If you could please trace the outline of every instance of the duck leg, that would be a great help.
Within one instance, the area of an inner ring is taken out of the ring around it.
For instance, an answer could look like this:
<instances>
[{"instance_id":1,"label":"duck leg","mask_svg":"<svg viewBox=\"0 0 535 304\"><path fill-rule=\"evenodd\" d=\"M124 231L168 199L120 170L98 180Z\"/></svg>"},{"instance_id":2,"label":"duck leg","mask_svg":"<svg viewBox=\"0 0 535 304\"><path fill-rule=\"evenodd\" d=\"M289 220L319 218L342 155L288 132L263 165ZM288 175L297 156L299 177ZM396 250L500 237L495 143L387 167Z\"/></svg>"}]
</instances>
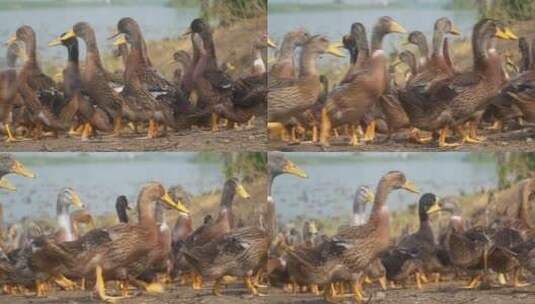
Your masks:
<instances>
[{"instance_id":1,"label":"duck leg","mask_svg":"<svg viewBox=\"0 0 535 304\"><path fill-rule=\"evenodd\" d=\"M325 288L323 297L325 302L330 303L337 303L337 302L335 298L335 288L333 283L331 283Z\"/></svg>"},{"instance_id":2,"label":"duck leg","mask_svg":"<svg viewBox=\"0 0 535 304\"><path fill-rule=\"evenodd\" d=\"M418 129L416 128L411 128L409 135L409 138L415 142L419 144L426 144L430 142L433 138L432 136L426 137L421 137L421 136Z\"/></svg>"},{"instance_id":3,"label":"duck leg","mask_svg":"<svg viewBox=\"0 0 535 304\"><path fill-rule=\"evenodd\" d=\"M416 272L415 275L416 285L419 290L423 289L422 288L422 284L421 281L422 281L420 272Z\"/></svg>"},{"instance_id":4,"label":"duck leg","mask_svg":"<svg viewBox=\"0 0 535 304\"><path fill-rule=\"evenodd\" d=\"M486 138L485 137L481 137L477 135L477 128L478 126L476 122L469 122L469 127L470 137L475 140L479 142L482 142L486 140Z\"/></svg>"},{"instance_id":5,"label":"duck leg","mask_svg":"<svg viewBox=\"0 0 535 304\"><path fill-rule=\"evenodd\" d=\"M219 124L219 118L217 114L216 113L212 113L211 116L211 130L212 132L216 132L219 131L219 127L218 122Z\"/></svg>"},{"instance_id":6,"label":"duck leg","mask_svg":"<svg viewBox=\"0 0 535 304\"><path fill-rule=\"evenodd\" d=\"M81 136L81 140L84 141L88 141L92 134L92 127L90 123L87 123L83 126L83 130Z\"/></svg>"},{"instance_id":7,"label":"duck leg","mask_svg":"<svg viewBox=\"0 0 535 304\"><path fill-rule=\"evenodd\" d=\"M481 276L482 276L479 272L478 274L474 276L470 282L465 288L466 289L472 289L477 288L480 284L481 280Z\"/></svg>"},{"instance_id":8,"label":"duck leg","mask_svg":"<svg viewBox=\"0 0 535 304\"><path fill-rule=\"evenodd\" d=\"M364 137L364 141L367 142L371 142L375 140L375 137L376 121L374 120L368 124L366 130Z\"/></svg>"},{"instance_id":9,"label":"duck leg","mask_svg":"<svg viewBox=\"0 0 535 304\"><path fill-rule=\"evenodd\" d=\"M446 142L446 140L448 133L448 127L443 127L445 128L440 129L440 132L438 146L441 148L451 148L460 146L460 144L459 143L455 143L451 144Z\"/></svg>"},{"instance_id":10,"label":"duck leg","mask_svg":"<svg viewBox=\"0 0 535 304\"><path fill-rule=\"evenodd\" d=\"M163 293L165 289L162 284L158 282L154 282L149 284L139 280L135 280L131 282L137 287L150 294L154 294Z\"/></svg>"},{"instance_id":11,"label":"duck leg","mask_svg":"<svg viewBox=\"0 0 535 304\"><path fill-rule=\"evenodd\" d=\"M36 297L45 297L46 295L45 288L45 284L39 279L38 278L35 282L36 293Z\"/></svg>"},{"instance_id":12,"label":"duck leg","mask_svg":"<svg viewBox=\"0 0 535 304\"><path fill-rule=\"evenodd\" d=\"M320 144L324 147L328 147L330 146L329 142L329 138L332 126L331 121L326 109L322 109L321 111L321 115L320 136Z\"/></svg>"},{"instance_id":13,"label":"duck leg","mask_svg":"<svg viewBox=\"0 0 535 304\"><path fill-rule=\"evenodd\" d=\"M482 140L475 138L472 137L472 133L475 133L475 131L472 131L471 123L469 122L467 122L464 127L468 130L466 132L462 127L458 127L456 128L458 133L461 135L463 144L464 143L469 143L478 144L482 142Z\"/></svg>"},{"instance_id":14,"label":"duck leg","mask_svg":"<svg viewBox=\"0 0 535 304\"><path fill-rule=\"evenodd\" d=\"M221 278L217 278L213 286L212 293L212 294L216 296L220 296L222 295L220 290L221 288L222 281L223 279Z\"/></svg>"},{"instance_id":15,"label":"duck leg","mask_svg":"<svg viewBox=\"0 0 535 304\"><path fill-rule=\"evenodd\" d=\"M316 284L311 284L310 287L310 292L315 295L318 296L320 295L319 286Z\"/></svg>"},{"instance_id":16,"label":"duck leg","mask_svg":"<svg viewBox=\"0 0 535 304\"><path fill-rule=\"evenodd\" d=\"M312 128L312 143L314 143L314 144L318 142L318 129L316 125L315 124Z\"/></svg>"},{"instance_id":17,"label":"duck leg","mask_svg":"<svg viewBox=\"0 0 535 304\"><path fill-rule=\"evenodd\" d=\"M529 286L530 284L525 283L521 283L520 280L521 269L519 268L518 268L514 270L513 275L513 287L518 288Z\"/></svg>"},{"instance_id":18,"label":"duck leg","mask_svg":"<svg viewBox=\"0 0 535 304\"><path fill-rule=\"evenodd\" d=\"M100 300L104 302L115 302L118 300L125 298L126 297L117 297L107 296L105 290L105 284L103 276L103 272L101 266L97 266L95 270L96 274L96 283L95 287L99 300Z\"/></svg>"},{"instance_id":19,"label":"duck leg","mask_svg":"<svg viewBox=\"0 0 535 304\"><path fill-rule=\"evenodd\" d=\"M55 283L65 290L71 290L75 289L76 285L74 282L68 279L64 276L61 273L53 278Z\"/></svg>"},{"instance_id":20,"label":"duck leg","mask_svg":"<svg viewBox=\"0 0 535 304\"><path fill-rule=\"evenodd\" d=\"M251 276L246 276L244 279L244 283L247 289L248 289L252 296L264 296L263 294L259 293L255 286L254 285L253 280Z\"/></svg>"},{"instance_id":21,"label":"duck leg","mask_svg":"<svg viewBox=\"0 0 535 304\"><path fill-rule=\"evenodd\" d=\"M10 126L7 122L5 125L4 123L5 132L6 130L6 135L7 135L5 140L7 143L16 142L17 140L13 135L11 131Z\"/></svg>"},{"instance_id":22,"label":"duck leg","mask_svg":"<svg viewBox=\"0 0 535 304\"><path fill-rule=\"evenodd\" d=\"M357 282L353 282L352 286L352 290L353 298L355 302L360 304L362 301L361 285L360 282L356 281Z\"/></svg>"},{"instance_id":23,"label":"duck leg","mask_svg":"<svg viewBox=\"0 0 535 304\"><path fill-rule=\"evenodd\" d=\"M350 145L354 147L360 145L360 143L358 135L357 129L353 124L351 127L351 136Z\"/></svg>"},{"instance_id":24,"label":"duck leg","mask_svg":"<svg viewBox=\"0 0 535 304\"><path fill-rule=\"evenodd\" d=\"M386 277L387 276L380 277L378 281L382 289L386 291L387 290Z\"/></svg>"}]
</instances>

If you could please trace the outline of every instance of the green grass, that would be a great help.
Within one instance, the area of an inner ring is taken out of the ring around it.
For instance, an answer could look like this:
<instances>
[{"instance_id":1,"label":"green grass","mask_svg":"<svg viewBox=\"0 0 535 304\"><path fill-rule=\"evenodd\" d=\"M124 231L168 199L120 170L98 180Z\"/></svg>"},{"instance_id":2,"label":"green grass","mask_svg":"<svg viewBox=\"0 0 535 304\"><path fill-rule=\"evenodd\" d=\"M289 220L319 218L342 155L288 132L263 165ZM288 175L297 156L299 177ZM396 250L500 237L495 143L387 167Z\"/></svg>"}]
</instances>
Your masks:
<instances>
[{"instance_id":1,"label":"green grass","mask_svg":"<svg viewBox=\"0 0 535 304\"><path fill-rule=\"evenodd\" d=\"M352 10L375 9L379 8L381 9L385 9L385 7L381 5L375 5L371 4L367 5L360 4L331 4L327 3L311 4L306 4L288 3L282 4L276 3L278 4L268 4L268 13L284 13L302 11L314 12L315 11L341 11ZM408 7L400 2L396 2L388 5L387 9L400 8Z\"/></svg>"}]
</instances>

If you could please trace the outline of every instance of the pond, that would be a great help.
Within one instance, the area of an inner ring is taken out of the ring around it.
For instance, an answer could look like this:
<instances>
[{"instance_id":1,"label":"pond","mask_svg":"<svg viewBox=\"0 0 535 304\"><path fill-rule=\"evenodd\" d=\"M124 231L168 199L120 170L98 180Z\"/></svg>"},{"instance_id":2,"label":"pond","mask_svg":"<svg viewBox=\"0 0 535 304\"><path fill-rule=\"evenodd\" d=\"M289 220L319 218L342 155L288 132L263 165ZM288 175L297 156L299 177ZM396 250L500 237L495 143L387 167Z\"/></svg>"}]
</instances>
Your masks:
<instances>
[{"instance_id":1,"label":"pond","mask_svg":"<svg viewBox=\"0 0 535 304\"><path fill-rule=\"evenodd\" d=\"M197 194L222 188L224 180L220 163L200 163L193 160L195 153L94 153L88 154L66 153L15 153L15 157L19 160L29 169L37 175L36 179L31 180L14 175L8 175L8 180L12 182L18 190L14 193L2 191L0 195L0 201L4 207L5 219L11 221L27 216L36 217L46 215L55 216L57 194L64 187L72 187L80 196L92 214L100 214L115 211L115 200L118 195L127 195L131 206L135 206L136 199L142 185L147 182L154 181L161 182L166 188L179 184L192 194Z\"/></svg>"},{"instance_id":2,"label":"pond","mask_svg":"<svg viewBox=\"0 0 535 304\"><path fill-rule=\"evenodd\" d=\"M22 25L30 25L36 31L39 56L44 60L54 59L59 60L65 60L65 50L59 47L51 48L47 47L48 42L69 29L76 23L82 21L88 22L94 29L101 52L106 54L112 47L112 41L107 40L119 20L124 17L130 17L138 21L146 40L155 40L176 37L185 32L192 20L198 16L200 10L193 8L182 8L178 9L164 6L163 4L147 4L145 5L112 6L101 5L101 6L45 8L10 10L0 10L0 41L5 41ZM0 57L5 58L4 51L1 51Z\"/></svg>"},{"instance_id":3,"label":"pond","mask_svg":"<svg viewBox=\"0 0 535 304\"><path fill-rule=\"evenodd\" d=\"M283 222L293 219L300 215L308 217L349 217L352 213L352 204L355 191L361 185L368 185L374 189L382 175L390 171L395 170L402 171L408 179L415 183L421 193L432 192L439 196L454 195L461 193L471 193L495 187L498 179L497 175L496 164L491 161L474 162L466 160L468 153L367 153L363 154L339 153L318 154L314 153L293 153L287 155L289 159L295 160L296 164L306 171L309 176L306 180L284 175L276 179L273 188L273 196L276 203L277 213ZM389 196L388 207L392 210L405 208L410 204L417 202L419 196L405 191L395 191Z\"/></svg>"}]
</instances>

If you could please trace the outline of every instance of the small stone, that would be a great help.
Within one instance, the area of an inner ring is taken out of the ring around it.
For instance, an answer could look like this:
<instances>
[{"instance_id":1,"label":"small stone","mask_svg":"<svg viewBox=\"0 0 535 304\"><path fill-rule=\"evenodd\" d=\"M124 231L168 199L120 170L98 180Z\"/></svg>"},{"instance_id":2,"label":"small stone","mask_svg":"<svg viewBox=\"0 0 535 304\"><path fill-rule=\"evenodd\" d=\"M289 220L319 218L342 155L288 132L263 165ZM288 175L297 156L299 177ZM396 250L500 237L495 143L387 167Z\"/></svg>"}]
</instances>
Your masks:
<instances>
[{"instance_id":1,"label":"small stone","mask_svg":"<svg viewBox=\"0 0 535 304\"><path fill-rule=\"evenodd\" d=\"M529 137L526 139L527 144L528 143L529 143L533 142L533 138Z\"/></svg>"},{"instance_id":2,"label":"small stone","mask_svg":"<svg viewBox=\"0 0 535 304\"><path fill-rule=\"evenodd\" d=\"M377 291L374 298L376 299L374 300L384 300L386 297L386 293L382 291L378 291L378 293Z\"/></svg>"}]
</instances>

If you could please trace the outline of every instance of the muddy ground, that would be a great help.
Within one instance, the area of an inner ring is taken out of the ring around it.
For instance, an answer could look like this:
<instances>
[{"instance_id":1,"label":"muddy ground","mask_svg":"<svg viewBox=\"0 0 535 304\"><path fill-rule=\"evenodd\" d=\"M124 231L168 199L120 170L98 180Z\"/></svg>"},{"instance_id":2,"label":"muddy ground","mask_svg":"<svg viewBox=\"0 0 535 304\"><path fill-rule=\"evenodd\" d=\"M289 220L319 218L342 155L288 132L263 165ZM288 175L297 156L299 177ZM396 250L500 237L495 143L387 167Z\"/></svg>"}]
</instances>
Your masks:
<instances>
[{"instance_id":1,"label":"muddy ground","mask_svg":"<svg viewBox=\"0 0 535 304\"><path fill-rule=\"evenodd\" d=\"M10 143L0 142L0 151L11 152L40 151L44 152L55 151L110 152L133 151L201 151L212 150L224 152L229 151L265 151L267 138L265 120L257 117L252 128L246 128L231 130L223 128L214 133L206 129L195 129L169 133L168 136L149 140L141 139L146 134L135 134L128 132L119 138L111 138L102 136L83 142L78 138L73 138L66 135L61 135L57 138L46 138L39 140L32 140Z\"/></svg>"},{"instance_id":2,"label":"muddy ground","mask_svg":"<svg viewBox=\"0 0 535 304\"><path fill-rule=\"evenodd\" d=\"M535 286L522 288L498 287L485 290L467 290L462 288L464 282L458 282L442 283L425 285L423 290L419 291L415 289L390 289L384 292L377 289L366 289L366 303L403 304L433 304L437 303L452 304L476 303L509 304L520 304L535 303ZM324 303L320 297L309 294L289 294L278 288L261 289L268 296L251 298L246 292L242 285L234 284L224 289L224 296L216 297L211 294L211 290L207 288L195 291L188 287L168 286L165 293L157 295L141 295L120 301L119 303L129 304L148 303L226 303L230 304L255 303L276 303L311 304ZM30 303L42 304L57 303L97 303L89 291L60 291L51 293L47 298L36 298L32 296L0 296L0 303L11 303L15 304ZM353 303L349 295L340 299L340 303Z\"/></svg>"},{"instance_id":3,"label":"muddy ground","mask_svg":"<svg viewBox=\"0 0 535 304\"><path fill-rule=\"evenodd\" d=\"M495 133L488 131L479 131L479 135L487 138L486 141L480 144L465 144L459 147L451 148L439 148L436 143L422 144L411 143L408 139L407 134L396 134L388 141L384 135L378 135L375 142L354 147L348 145L350 138L346 136L341 136L338 138L332 138L330 142L331 146L326 149L317 144L313 144L309 142L304 142L297 144L287 144L281 141L271 141L268 145L270 150L286 151L290 152L297 151L311 152L324 151L347 151L354 152L377 151L387 152L396 151L405 151L409 152L414 151L422 152L455 151L486 152L509 151L527 152L535 150L535 128L524 129L499 133ZM453 143L454 138L448 139Z\"/></svg>"}]
</instances>

